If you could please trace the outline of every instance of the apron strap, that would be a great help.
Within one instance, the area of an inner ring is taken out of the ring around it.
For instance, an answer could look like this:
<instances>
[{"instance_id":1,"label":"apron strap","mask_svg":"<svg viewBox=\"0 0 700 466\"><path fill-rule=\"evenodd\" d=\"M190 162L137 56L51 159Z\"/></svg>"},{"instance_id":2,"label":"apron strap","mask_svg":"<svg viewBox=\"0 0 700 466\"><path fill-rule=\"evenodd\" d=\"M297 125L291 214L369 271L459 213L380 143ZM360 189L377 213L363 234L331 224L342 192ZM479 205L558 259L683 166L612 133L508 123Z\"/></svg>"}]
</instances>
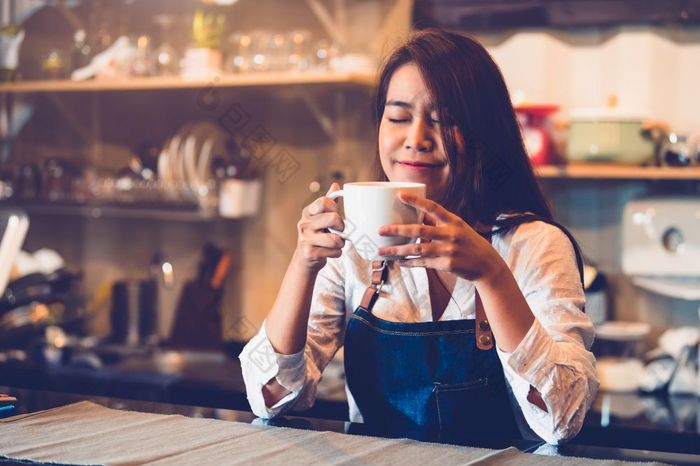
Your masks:
<instances>
[{"instance_id":1,"label":"apron strap","mask_svg":"<svg viewBox=\"0 0 700 466\"><path fill-rule=\"evenodd\" d=\"M478 349L486 351L492 349L494 344L493 336L492 334L490 325L487 319L484 307L478 292L475 287L474 294L475 298L476 318L475 324L476 336L476 345Z\"/></svg>"},{"instance_id":2,"label":"apron strap","mask_svg":"<svg viewBox=\"0 0 700 466\"><path fill-rule=\"evenodd\" d=\"M367 288L360 302L360 307L371 313L372 309L387 278L389 266L387 261L376 260L372 262L371 279L371 283ZM483 304L477 290L475 290L476 320L475 319L476 339L476 345L478 349L486 351L493 349L494 341L489 322L488 322Z\"/></svg>"},{"instance_id":3,"label":"apron strap","mask_svg":"<svg viewBox=\"0 0 700 466\"><path fill-rule=\"evenodd\" d=\"M387 261L374 260L376 261L372 261L371 282L364 294L360 303L360 307L371 313L373 307L380 293L382 285L386 282L389 266Z\"/></svg>"}]
</instances>

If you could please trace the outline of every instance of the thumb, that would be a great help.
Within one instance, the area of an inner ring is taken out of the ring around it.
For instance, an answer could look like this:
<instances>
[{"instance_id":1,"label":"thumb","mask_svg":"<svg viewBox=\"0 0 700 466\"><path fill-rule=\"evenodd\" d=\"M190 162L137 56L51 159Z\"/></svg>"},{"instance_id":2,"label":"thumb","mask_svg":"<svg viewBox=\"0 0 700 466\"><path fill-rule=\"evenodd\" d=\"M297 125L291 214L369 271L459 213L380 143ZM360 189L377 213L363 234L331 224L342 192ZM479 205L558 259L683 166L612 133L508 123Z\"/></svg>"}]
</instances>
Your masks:
<instances>
[{"instance_id":1,"label":"thumb","mask_svg":"<svg viewBox=\"0 0 700 466\"><path fill-rule=\"evenodd\" d=\"M340 186L339 183L335 182L333 182L330 187L327 193L325 194L327 195L333 192L340 190Z\"/></svg>"}]
</instances>

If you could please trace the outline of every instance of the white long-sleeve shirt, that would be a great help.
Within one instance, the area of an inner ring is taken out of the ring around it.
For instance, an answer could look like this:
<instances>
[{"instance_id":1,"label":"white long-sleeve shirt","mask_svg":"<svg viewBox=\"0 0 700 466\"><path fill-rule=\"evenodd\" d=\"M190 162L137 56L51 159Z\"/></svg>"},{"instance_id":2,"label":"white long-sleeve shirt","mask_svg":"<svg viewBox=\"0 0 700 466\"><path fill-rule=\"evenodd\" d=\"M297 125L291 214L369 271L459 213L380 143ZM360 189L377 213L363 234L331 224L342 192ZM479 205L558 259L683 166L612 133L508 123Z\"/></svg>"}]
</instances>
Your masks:
<instances>
[{"instance_id":1,"label":"white long-sleeve shirt","mask_svg":"<svg viewBox=\"0 0 700 466\"><path fill-rule=\"evenodd\" d=\"M508 265L536 319L516 349L508 354L496 348L508 383L529 427L546 442L556 444L577 434L596 395L599 383L597 377L594 357L589 350L594 338L594 330L591 320L583 311L585 300L572 244L561 229L537 220L520 225L506 234L493 235L492 245ZM263 418L273 417L291 408L306 409L314 403L317 385L326 366L343 344L346 325L370 281L370 263L359 256L351 243L346 241L341 258L329 259L315 281L305 349L293 355L276 354L266 335L264 322L258 334L251 339L239 356L249 402L254 413ZM400 267L393 262L381 298L374 304L373 313L384 320L407 322L433 321L426 268ZM458 277L450 302L439 320L473 319L475 315L474 284ZM290 393L269 409L265 404L261 388L274 377ZM547 407L547 412L526 400L531 386L538 390ZM351 421L361 423L362 417L346 385Z\"/></svg>"}]
</instances>

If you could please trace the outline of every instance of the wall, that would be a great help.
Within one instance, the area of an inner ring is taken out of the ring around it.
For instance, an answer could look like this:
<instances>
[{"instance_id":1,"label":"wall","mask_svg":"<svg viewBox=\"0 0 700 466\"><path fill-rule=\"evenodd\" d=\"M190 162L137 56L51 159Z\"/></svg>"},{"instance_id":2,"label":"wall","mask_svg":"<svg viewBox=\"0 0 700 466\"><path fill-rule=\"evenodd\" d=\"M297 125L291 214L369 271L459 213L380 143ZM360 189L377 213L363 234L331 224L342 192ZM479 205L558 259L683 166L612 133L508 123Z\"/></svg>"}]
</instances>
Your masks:
<instances>
[{"instance_id":1,"label":"wall","mask_svg":"<svg viewBox=\"0 0 700 466\"><path fill-rule=\"evenodd\" d=\"M605 107L609 95L618 96L618 106L645 117L665 119L678 132L700 135L700 115L696 110L700 104L700 96L695 78L700 72L700 27L686 28L622 27L611 29L591 29L580 31L527 31L498 35L494 34L477 36L487 47L503 71L512 94L533 102L548 102L561 104L563 117L573 108Z\"/></svg>"}]
</instances>

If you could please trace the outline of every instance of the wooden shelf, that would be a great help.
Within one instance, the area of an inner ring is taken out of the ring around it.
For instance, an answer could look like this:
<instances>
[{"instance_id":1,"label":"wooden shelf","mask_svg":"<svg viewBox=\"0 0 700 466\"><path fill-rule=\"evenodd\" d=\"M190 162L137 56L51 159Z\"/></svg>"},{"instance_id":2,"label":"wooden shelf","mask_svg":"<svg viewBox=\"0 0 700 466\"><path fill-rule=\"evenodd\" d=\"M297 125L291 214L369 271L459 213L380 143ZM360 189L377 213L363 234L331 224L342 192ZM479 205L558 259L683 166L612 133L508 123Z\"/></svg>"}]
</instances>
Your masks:
<instances>
[{"instance_id":1,"label":"wooden shelf","mask_svg":"<svg viewBox=\"0 0 700 466\"><path fill-rule=\"evenodd\" d=\"M630 180L700 180L700 167L687 167L683 168L630 166L610 164L577 164L573 165L556 165L535 166L535 173L539 178L548 179L607 179Z\"/></svg>"},{"instance_id":2,"label":"wooden shelf","mask_svg":"<svg viewBox=\"0 0 700 466\"><path fill-rule=\"evenodd\" d=\"M0 93L30 93L112 91L147 90L180 89L191 89L204 88L213 85L217 87L258 87L292 85L332 84L345 85L374 86L376 77L371 73L302 72L296 73L276 73L254 73L235 75L224 75L206 80L187 80L177 77L157 77L135 78L119 80L94 80L77 82L68 80L44 81L29 81L0 84Z\"/></svg>"},{"instance_id":3,"label":"wooden shelf","mask_svg":"<svg viewBox=\"0 0 700 466\"><path fill-rule=\"evenodd\" d=\"M11 208L25 210L29 215L50 216L73 216L96 219L101 218L112 218L135 219L188 222L207 222L223 220L236 220L219 216L217 212L209 212L191 208L156 207L117 205L42 203L29 203L1 201L0 208Z\"/></svg>"}]
</instances>

